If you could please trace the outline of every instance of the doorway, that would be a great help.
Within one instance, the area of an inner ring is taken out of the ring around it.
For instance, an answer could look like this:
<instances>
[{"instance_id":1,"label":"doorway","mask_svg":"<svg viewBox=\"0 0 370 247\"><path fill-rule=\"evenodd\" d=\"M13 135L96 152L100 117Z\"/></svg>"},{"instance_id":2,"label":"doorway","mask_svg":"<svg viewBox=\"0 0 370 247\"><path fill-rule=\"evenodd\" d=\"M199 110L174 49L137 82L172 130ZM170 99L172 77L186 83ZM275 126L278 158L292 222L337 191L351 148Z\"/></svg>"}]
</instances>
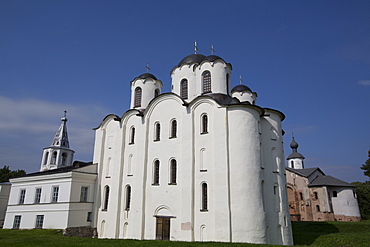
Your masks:
<instances>
[{"instance_id":1,"label":"doorway","mask_svg":"<svg viewBox=\"0 0 370 247\"><path fill-rule=\"evenodd\" d=\"M156 217L156 240L170 240L170 217Z\"/></svg>"}]
</instances>

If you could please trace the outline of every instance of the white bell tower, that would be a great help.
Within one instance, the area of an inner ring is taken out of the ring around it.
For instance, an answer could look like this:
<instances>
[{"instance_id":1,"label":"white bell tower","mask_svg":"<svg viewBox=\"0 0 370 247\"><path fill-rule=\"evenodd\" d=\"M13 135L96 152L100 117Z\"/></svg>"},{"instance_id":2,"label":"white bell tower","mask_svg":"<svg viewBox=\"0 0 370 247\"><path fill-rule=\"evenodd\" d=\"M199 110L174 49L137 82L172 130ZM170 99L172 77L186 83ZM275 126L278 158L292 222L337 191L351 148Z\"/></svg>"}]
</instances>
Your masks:
<instances>
[{"instance_id":1,"label":"white bell tower","mask_svg":"<svg viewBox=\"0 0 370 247\"><path fill-rule=\"evenodd\" d=\"M61 120L62 122L54 138L50 147L44 148L40 171L50 170L62 167L71 166L73 161L74 150L70 149L69 144L66 122L69 120L66 117L66 110L64 116Z\"/></svg>"},{"instance_id":2,"label":"white bell tower","mask_svg":"<svg viewBox=\"0 0 370 247\"><path fill-rule=\"evenodd\" d=\"M294 137L292 137L292 141L290 145L291 149L292 147L292 152L287 158L288 162L288 166L289 168L298 169L304 169L304 161L305 157L301 154L297 152L298 146L299 146L297 142L295 141Z\"/></svg>"}]
</instances>

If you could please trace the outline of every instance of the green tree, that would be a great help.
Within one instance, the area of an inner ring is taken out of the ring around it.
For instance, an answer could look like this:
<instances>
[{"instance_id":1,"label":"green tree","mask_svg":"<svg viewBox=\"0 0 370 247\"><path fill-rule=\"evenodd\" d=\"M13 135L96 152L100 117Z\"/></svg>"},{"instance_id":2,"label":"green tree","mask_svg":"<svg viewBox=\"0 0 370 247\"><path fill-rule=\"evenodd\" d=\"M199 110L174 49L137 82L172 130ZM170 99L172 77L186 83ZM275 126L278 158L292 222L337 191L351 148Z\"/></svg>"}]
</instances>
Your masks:
<instances>
[{"instance_id":1,"label":"green tree","mask_svg":"<svg viewBox=\"0 0 370 247\"><path fill-rule=\"evenodd\" d=\"M369 177L370 179L370 149L368 152L368 158L366 162L361 167L362 170L364 170L364 175Z\"/></svg>"},{"instance_id":2,"label":"green tree","mask_svg":"<svg viewBox=\"0 0 370 247\"><path fill-rule=\"evenodd\" d=\"M10 177L11 178L22 176L26 174L25 170L17 170L13 171L9 169L9 166L5 166L2 168L0 168L0 183L9 181Z\"/></svg>"},{"instance_id":3,"label":"green tree","mask_svg":"<svg viewBox=\"0 0 370 247\"><path fill-rule=\"evenodd\" d=\"M353 182L352 184L356 186L356 191L361 217L364 220L370 219L370 181L367 181L363 183L359 182Z\"/></svg>"}]
</instances>

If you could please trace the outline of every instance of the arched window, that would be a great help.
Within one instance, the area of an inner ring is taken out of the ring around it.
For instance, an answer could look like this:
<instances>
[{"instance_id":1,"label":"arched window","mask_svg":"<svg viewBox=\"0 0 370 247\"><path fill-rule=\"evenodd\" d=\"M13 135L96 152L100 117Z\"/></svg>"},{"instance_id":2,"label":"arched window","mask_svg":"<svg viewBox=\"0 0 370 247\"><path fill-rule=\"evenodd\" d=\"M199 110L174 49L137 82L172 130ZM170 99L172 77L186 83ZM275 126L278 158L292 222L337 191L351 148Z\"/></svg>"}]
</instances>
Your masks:
<instances>
[{"instance_id":1,"label":"arched window","mask_svg":"<svg viewBox=\"0 0 370 247\"><path fill-rule=\"evenodd\" d=\"M67 157L67 153L62 153L62 166L65 166L66 165Z\"/></svg>"},{"instance_id":2,"label":"arched window","mask_svg":"<svg viewBox=\"0 0 370 247\"><path fill-rule=\"evenodd\" d=\"M48 161L49 152L46 152L44 159L44 160L43 164L46 165Z\"/></svg>"},{"instance_id":3,"label":"arched window","mask_svg":"<svg viewBox=\"0 0 370 247\"><path fill-rule=\"evenodd\" d=\"M176 184L177 182L177 161L174 159L172 159L170 165L170 184Z\"/></svg>"},{"instance_id":4,"label":"arched window","mask_svg":"<svg viewBox=\"0 0 370 247\"><path fill-rule=\"evenodd\" d=\"M183 79L181 82L181 88L180 95L182 99L188 99L188 83L187 79Z\"/></svg>"},{"instance_id":5,"label":"arched window","mask_svg":"<svg viewBox=\"0 0 370 247\"><path fill-rule=\"evenodd\" d=\"M156 160L154 163L153 181L153 185L159 185L159 176L160 168L160 164L159 160Z\"/></svg>"},{"instance_id":6,"label":"arched window","mask_svg":"<svg viewBox=\"0 0 370 247\"><path fill-rule=\"evenodd\" d=\"M158 141L160 140L160 123L156 123L155 126L155 139L153 140Z\"/></svg>"},{"instance_id":7,"label":"arched window","mask_svg":"<svg viewBox=\"0 0 370 247\"><path fill-rule=\"evenodd\" d=\"M57 152L55 152L57 151L53 152L51 164L56 164L57 156Z\"/></svg>"},{"instance_id":8,"label":"arched window","mask_svg":"<svg viewBox=\"0 0 370 247\"><path fill-rule=\"evenodd\" d=\"M294 168L294 162L295 161L291 160L291 168L295 169Z\"/></svg>"},{"instance_id":9,"label":"arched window","mask_svg":"<svg viewBox=\"0 0 370 247\"><path fill-rule=\"evenodd\" d=\"M110 190L109 186L105 186L104 194L104 198L103 211L107 211L108 207L109 197Z\"/></svg>"},{"instance_id":10,"label":"arched window","mask_svg":"<svg viewBox=\"0 0 370 247\"><path fill-rule=\"evenodd\" d=\"M125 210L128 210L126 211L130 210L131 194L131 186L129 185L126 186L126 191Z\"/></svg>"},{"instance_id":11,"label":"arched window","mask_svg":"<svg viewBox=\"0 0 370 247\"><path fill-rule=\"evenodd\" d=\"M154 93L154 97L157 97L158 96L160 92L159 93L159 89L155 89Z\"/></svg>"},{"instance_id":12,"label":"arched window","mask_svg":"<svg viewBox=\"0 0 370 247\"><path fill-rule=\"evenodd\" d=\"M207 71L203 73L202 80L203 89L203 93L208 93L212 92L211 89L211 75L209 71Z\"/></svg>"},{"instance_id":13,"label":"arched window","mask_svg":"<svg viewBox=\"0 0 370 247\"><path fill-rule=\"evenodd\" d=\"M208 117L205 113L203 116L202 114L201 120L202 122L201 125L202 123L201 128L201 134L205 134L208 133Z\"/></svg>"},{"instance_id":14,"label":"arched window","mask_svg":"<svg viewBox=\"0 0 370 247\"><path fill-rule=\"evenodd\" d=\"M134 106L135 107L139 107L141 106L142 94L142 89L139 87L138 86L135 90Z\"/></svg>"},{"instance_id":15,"label":"arched window","mask_svg":"<svg viewBox=\"0 0 370 247\"><path fill-rule=\"evenodd\" d=\"M174 120L171 122L171 133L170 138L176 138L177 136L177 122L178 121Z\"/></svg>"},{"instance_id":16,"label":"arched window","mask_svg":"<svg viewBox=\"0 0 370 247\"><path fill-rule=\"evenodd\" d=\"M129 144L134 144L135 140L135 127L132 126L131 128L130 135L130 140Z\"/></svg>"},{"instance_id":17,"label":"arched window","mask_svg":"<svg viewBox=\"0 0 370 247\"><path fill-rule=\"evenodd\" d=\"M207 211L208 209L208 192L207 183L202 183L201 190L201 211Z\"/></svg>"}]
</instances>

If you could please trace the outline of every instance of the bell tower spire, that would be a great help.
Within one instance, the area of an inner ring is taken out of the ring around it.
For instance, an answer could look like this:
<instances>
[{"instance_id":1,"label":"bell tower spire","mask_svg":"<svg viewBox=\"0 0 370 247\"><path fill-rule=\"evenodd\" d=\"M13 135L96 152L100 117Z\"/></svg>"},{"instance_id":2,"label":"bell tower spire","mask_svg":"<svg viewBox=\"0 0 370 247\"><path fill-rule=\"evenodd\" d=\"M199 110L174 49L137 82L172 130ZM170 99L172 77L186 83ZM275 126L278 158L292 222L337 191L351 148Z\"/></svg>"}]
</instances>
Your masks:
<instances>
[{"instance_id":1,"label":"bell tower spire","mask_svg":"<svg viewBox=\"0 0 370 247\"><path fill-rule=\"evenodd\" d=\"M66 117L66 115L67 111L64 111L64 117L62 118L61 119L62 122L53 140L51 145L57 147L69 148L69 145L68 136L66 123L68 120Z\"/></svg>"},{"instance_id":2,"label":"bell tower spire","mask_svg":"<svg viewBox=\"0 0 370 247\"><path fill-rule=\"evenodd\" d=\"M61 119L61 124L55 135L55 136L50 147L44 148L40 171L49 170L72 165L74 150L70 149L69 143L66 123L68 120L66 116L67 111L64 111L64 115Z\"/></svg>"}]
</instances>

